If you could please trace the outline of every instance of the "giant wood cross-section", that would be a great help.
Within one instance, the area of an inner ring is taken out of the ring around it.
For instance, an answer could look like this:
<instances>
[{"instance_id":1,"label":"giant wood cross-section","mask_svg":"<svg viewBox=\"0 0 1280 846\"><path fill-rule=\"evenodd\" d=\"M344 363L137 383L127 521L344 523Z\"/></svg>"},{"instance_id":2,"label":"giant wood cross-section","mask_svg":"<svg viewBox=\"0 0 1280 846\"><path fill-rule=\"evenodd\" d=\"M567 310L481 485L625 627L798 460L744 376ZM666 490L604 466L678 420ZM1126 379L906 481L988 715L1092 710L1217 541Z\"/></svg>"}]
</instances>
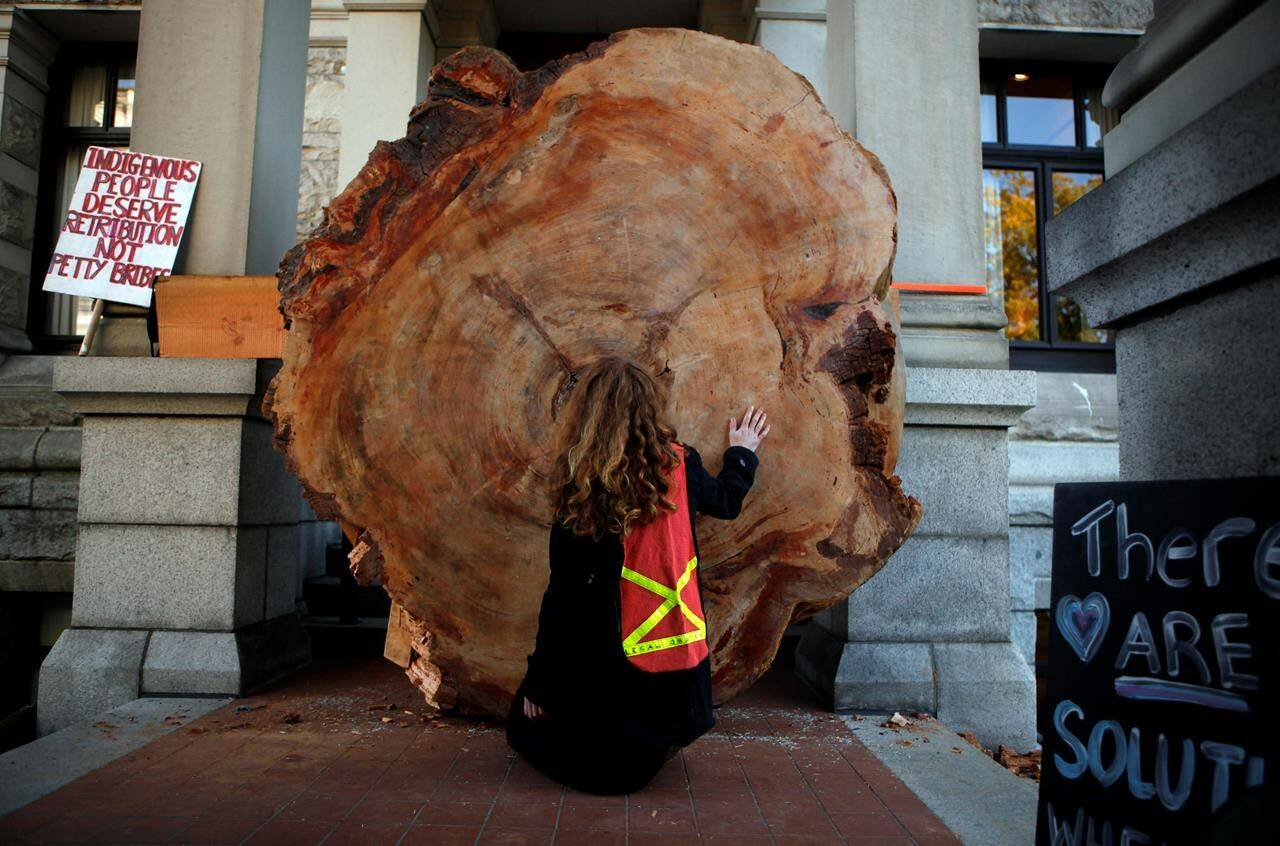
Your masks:
<instances>
[{"instance_id":1,"label":"giant wood cross-section","mask_svg":"<svg viewBox=\"0 0 1280 846\"><path fill-rule=\"evenodd\" d=\"M896 202L883 166L837 125L806 81L759 48L685 30L632 30L524 75L498 51L469 47L433 70L427 99L410 116L406 138L377 145L364 169L329 207L323 224L285 258L280 271L281 306L289 325L284 360L268 400L280 443L320 517L337 519L364 542L355 568L363 579L376 575L416 625L410 676L437 705L502 714L524 671L547 573L548 498L545 484L556 412L581 366L603 353L632 355L670 388L672 421L715 471L728 417L750 402L766 406L773 426L756 486L737 522L698 522L717 699L724 700L754 681L768 665L788 624L837 601L873 575L914 529L921 511L892 475L902 432L905 368L887 297L896 242Z\"/></svg>"}]
</instances>

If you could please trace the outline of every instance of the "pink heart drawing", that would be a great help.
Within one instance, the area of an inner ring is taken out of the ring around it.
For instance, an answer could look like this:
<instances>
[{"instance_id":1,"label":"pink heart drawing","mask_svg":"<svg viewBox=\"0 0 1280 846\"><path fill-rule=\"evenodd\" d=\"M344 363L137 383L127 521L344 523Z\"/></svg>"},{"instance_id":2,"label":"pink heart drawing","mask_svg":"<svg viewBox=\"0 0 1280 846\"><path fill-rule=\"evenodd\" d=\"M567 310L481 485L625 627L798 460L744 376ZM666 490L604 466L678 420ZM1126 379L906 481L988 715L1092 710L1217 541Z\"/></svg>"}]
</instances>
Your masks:
<instances>
[{"instance_id":1,"label":"pink heart drawing","mask_svg":"<svg viewBox=\"0 0 1280 846\"><path fill-rule=\"evenodd\" d=\"M1059 630L1081 660L1087 664L1096 654L1108 630L1110 613L1109 604L1102 594L1093 592L1082 600L1073 595L1062 596L1054 615Z\"/></svg>"}]
</instances>

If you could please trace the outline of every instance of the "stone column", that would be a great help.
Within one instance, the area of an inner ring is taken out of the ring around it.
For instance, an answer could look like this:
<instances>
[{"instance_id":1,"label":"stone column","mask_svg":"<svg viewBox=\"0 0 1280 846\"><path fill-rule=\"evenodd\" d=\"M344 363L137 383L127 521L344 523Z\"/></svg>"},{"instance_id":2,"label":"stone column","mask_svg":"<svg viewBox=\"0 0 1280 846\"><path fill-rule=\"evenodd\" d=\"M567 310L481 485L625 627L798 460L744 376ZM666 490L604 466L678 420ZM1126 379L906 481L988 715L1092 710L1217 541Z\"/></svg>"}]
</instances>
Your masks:
<instances>
[{"instance_id":1,"label":"stone column","mask_svg":"<svg viewBox=\"0 0 1280 846\"><path fill-rule=\"evenodd\" d=\"M753 13L749 26L750 41L770 51L789 67L807 78L825 102L827 94L826 42L827 26L826 21L828 0L760 0Z\"/></svg>"},{"instance_id":2,"label":"stone column","mask_svg":"<svg viewBox=\"0 0 1280 846\"><path fill-rule=\"evenodd\" d=\"M43 734L144 695L238 695L253 690L308 661L308 642L295 609L300 488L272 446L273 429L261 414L261 395L279 364L246 360L86 357L57 360L53 386L84 418L72 626L61 635L40 672L38 717Z\"/></svg>"},{"instance_id":3,"label":"stone column","mask_svg":"<svg viewBox=\"0 0 1280 846\"><path fill-rule=\"evenodd\" d=\"M1218 3L1163 5L1137 50L1118 65L1106 87L1104 103L1127 110L1105 141L1108 180L1047 224L1049 286L1079 303L1091 324L1116 331L1116 368L1121 411L1119 470L1123 480L1180 479L1280 474L1280 423L1277 416L1277 375L1280 371L1280 283L1277 223L1280 207L1280 168L1275 143L1280 123L1280 0L1257 5ZM1201 15L1217 16L1210 27Z\"/></svg>"},{"instance_id":4,"label":"stone column","mask_svg":"<svg viewBox=\"0 0 1280 846\"><path fill-rule=\"evenodd\" d=\"M347 70L342 114L338 177L339 191L356 175L379 140L394 140L404 136L410 109L424 98L429 72L435 60L435 46L428 28L426 14L428 0L343 0L348 13L347 32Z\"/></svg>"},{"instance_id":5,"label":"stone column","mask_svg":"<svg viewBox=\"0 0 1280 846\"><path fill-rule=\"evenodd\" d=\"M273 274L283 255L295 242L309 18L308 0L171 0L144 5L140 18L137 97L131 147L149 153L200 160L204 166L175 272L202 275ZM104 322L95 354L150 355L150 346L145 337L144 310L113 306L114 319Z\"/></svg>"},{"instance_id":6,"label":"stone column","mask_svg":"<svg viewBox=\"0 0 1280 846\"><path fill-rule=\"evenodd\" d=\"M1010 640L1007 431L1036 400L1034 373L1009 373L1001 290L986 291L982 236L977 10L971 0L854 0L827 4L826 99L838 121L882 160L890 175L899 201L899 245L894 274L901 291L904 354L908 365L906 427L899 469L905 488L923 503L924 516L916 535L850 599L826 611L806 631L795 658L799 675L816 693L837 709L928 710L955 729L975 731L982 742L1028 748L1036 741L1034 675Z\"/></svg>"}]
</instances>

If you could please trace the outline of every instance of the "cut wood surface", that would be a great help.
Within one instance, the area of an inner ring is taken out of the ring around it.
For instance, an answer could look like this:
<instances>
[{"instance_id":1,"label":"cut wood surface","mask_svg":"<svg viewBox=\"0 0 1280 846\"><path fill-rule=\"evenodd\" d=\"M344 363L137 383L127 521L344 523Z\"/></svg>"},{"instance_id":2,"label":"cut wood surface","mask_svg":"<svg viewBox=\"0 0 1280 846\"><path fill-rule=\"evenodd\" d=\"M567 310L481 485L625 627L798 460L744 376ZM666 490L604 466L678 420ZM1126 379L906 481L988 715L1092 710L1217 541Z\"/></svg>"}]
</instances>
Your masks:
<instances>
[{"instance_id":1,"label":"cut wood surface","mask_svg":"<svg viewBox=\"0 0 1280 846\"><path fill-rule=\"evenodd\" d=\"M176 276L159 278L155 290L160 357L248 358L281 358L285 337L284 322L280 311L276 277L269 276Z\"/></svg>"},{"instance_id":2,"label":"cut wood surface","mask_svg":"<svg viewBox=\"0 0 1280 846\"><path fill-rule=\"evenodd\" d=\"M582 367L600 354L628 354L650 367L670 389L672 422L716 471L728 418L749 403L764 404L773 423L758 479L739 520L698 522L717 699L725 700L755 680L771 661L787 624L835 603L875 573L913 530L920 512L893 474L902 428L904 366L887 295L895 246L896 202L882 165L837 126L808 83L761 49L685 30L632 30L526 75L490 48L467 48L433 70L427 99L412 113L405 139L377 145L365 167L327 210L323 224L281 263L280 304L289 324L284 359L269 400L280 443L320 517L338 519L358 542L351 564L359 579L379 578L401 611L409 676L436 705L504 715L534 641L539 603L547 579L548 475L556 413Z\"/></svg>"}]
</instances>

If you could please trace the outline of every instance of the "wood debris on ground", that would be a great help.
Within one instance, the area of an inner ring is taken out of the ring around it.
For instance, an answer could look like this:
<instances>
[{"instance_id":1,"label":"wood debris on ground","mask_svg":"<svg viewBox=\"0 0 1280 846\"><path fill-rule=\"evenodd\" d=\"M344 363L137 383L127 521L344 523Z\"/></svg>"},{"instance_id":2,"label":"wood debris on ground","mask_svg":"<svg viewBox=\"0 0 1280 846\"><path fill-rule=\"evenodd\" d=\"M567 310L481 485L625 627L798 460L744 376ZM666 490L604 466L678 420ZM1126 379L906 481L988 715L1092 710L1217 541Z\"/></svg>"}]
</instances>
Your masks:
<instances>
[{"instance_id":1,"label":"wood debris on ground","mask_svg":"<svg viewBox=\"0 0 1280 846\"><path fill-rule=\"evenodd\" d=\"M1041 750L1032 750L1025 753L1019 753L1012 749L1001 745L994 752L983 746L974 733L965 731L958 735L986 755L1018 776L1031 779L1038 782L1040 778L1041 768Z\"/></svg>"}]
</instances>

